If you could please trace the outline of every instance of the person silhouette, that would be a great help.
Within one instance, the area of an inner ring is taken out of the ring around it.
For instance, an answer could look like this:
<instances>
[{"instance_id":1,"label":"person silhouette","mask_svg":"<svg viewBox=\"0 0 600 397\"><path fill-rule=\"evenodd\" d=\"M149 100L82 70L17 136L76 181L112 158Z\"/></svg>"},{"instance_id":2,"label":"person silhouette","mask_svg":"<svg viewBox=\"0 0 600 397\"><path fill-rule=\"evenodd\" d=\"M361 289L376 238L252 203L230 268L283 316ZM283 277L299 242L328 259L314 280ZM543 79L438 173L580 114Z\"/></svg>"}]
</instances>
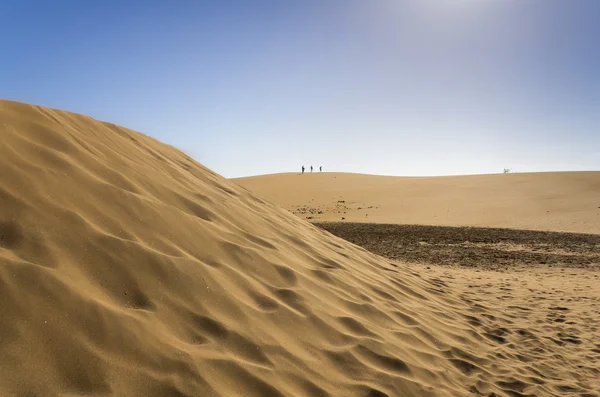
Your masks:
<instances>
[{"instance_id":1,"label":"person silhouette","mask_svg":"<svg viewBox=\"0 0 600 397\"><path fill-rule=\"evenodd\" d=\"M302 175L304 173L305 169L305 168L302 164Z\"/></svg>"},{"instance_id":2,"label":"person silhouette","mask_svg":"<svg viewBox=\"0 0 600 397\"><path fill-rule=\"evenodd\" d=\"M319 167L320 171L321 173L322 171L322 166Z\"/></svg>"},{"instance_id":3,"label":"person silhouette","mask_svg":"<svg viewBox=\"0 0 600 397\"><path fill-rule=\"evenodd\" d=\"M311 174L313 171L313 167L311 164L310 169Z\"/></svg>"}]
</instances>

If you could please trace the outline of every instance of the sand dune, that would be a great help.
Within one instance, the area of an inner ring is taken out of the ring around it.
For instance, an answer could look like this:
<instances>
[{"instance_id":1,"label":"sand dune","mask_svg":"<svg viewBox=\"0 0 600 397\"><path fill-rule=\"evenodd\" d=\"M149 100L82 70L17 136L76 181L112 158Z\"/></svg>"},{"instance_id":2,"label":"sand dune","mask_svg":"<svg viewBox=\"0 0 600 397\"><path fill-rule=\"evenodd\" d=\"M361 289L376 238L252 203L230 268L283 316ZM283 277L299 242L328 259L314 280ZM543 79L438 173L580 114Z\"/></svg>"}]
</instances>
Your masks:
<instances>
[{"instance_id":1,"label":"sand dune","mask_svg":"<svg viewBox=\"0 0 600 397\"><path fill-rule=\"evenodd\" d=\"M553 173L526 173L441 177L394 177L339 173L291 174L277 174L235 179L233 181L255 193L305 218L318 222L340 221L342 217L349 222L372 222L379 223L493 227L600 234L600 172L557 172Z\"/></svg>"},{"instance_id":2,"label":"sand dune","mask_svg":"<svg viewBox=\"0 0 600 397\"><path fill-rule=\"evenodd\" d=\"M592 396L600 392L600 345L597 339L598 301L597 279L591 273L538 280L534 274L515 280L502 280L494 273L464 273L459 279L445 269L427 269L391 262L333 236L259 198L205 168L177 150L130 130L72 113L6 101L0 102L0 377L0 396L147 396L151 397L220 396L529 396L553 395ZM536 291L531 294L508 290L522 283Z\"/></svg>"}]
</instances>

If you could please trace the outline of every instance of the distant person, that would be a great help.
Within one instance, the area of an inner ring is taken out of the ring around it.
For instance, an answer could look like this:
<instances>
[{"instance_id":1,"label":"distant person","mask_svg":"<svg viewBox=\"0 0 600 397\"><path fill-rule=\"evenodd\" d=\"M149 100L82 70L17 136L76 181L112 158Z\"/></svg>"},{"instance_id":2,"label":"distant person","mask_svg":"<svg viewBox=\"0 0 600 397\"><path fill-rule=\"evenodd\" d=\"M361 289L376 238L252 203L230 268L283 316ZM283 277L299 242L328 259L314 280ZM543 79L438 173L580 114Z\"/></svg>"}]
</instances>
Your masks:
<instances>
[{"instance_id":1,"label":"distant person","mask_svg":"<svg viewBox=\"0 0 600 397\"><path fill-rule=\"evenodd\" d=\"M311 174L313 171L313 167L311 164L310 169Z\"/></svg>"},{"instance_id":2,"label":"distant person","mask_svg":"<svg viewBox=\"0 0 600 397\"><path fill-rule=\"evenodd\" d=\"M322 171L322 166L319 167L320 171L321 173Z\"/></svg>"},{"instance_id":3,"label":"distant person","mask_svg":"<svg viewBox=\"0 0 600 397\"><path fill-rule=\"evenodd\" d=\"M304 173L305 169L305 168L302 164L302 175Z\"/></svg>"}]
</instances>

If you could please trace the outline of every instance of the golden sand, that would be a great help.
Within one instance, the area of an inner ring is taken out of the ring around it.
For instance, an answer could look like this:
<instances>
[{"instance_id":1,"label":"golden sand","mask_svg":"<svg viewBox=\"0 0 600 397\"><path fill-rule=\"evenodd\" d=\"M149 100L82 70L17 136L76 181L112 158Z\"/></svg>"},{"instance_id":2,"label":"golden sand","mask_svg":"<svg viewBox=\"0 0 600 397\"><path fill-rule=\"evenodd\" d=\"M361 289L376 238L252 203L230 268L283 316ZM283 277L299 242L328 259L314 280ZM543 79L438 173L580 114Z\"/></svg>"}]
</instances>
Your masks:
<instances>
[{"instance_id":1,"label":"golden sand","mask_svg":"<svg viewBox=\"0 0 600 397\"><path fill-rule=\"evenodd\" d=\"M523 173L436 177L396 177L338 173L277 174L235 179L233 181L259 195L305 218L318 222L341 221L342 216L348 222L372 222L379 223L492 227L600 234L600 172L582 172Z\"/></svg>"}]
</instances>

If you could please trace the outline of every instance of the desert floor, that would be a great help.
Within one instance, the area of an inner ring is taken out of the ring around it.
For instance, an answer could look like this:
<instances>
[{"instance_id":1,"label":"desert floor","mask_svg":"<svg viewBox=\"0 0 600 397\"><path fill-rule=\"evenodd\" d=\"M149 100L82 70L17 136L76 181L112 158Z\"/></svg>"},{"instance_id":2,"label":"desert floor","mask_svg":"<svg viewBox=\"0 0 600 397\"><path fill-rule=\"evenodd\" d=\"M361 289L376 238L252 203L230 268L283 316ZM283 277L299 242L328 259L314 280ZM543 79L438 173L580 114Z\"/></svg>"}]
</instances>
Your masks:
<instances>
[{"instance_id":1,"label":"desert floor","mask_svg":"<svg viewBox=\"0 0 600 397\"><path fill-rule=\"evenodd\" d=\"M527 368L543 378L530 377L529 381L517 380L503 392L507 395L597 395L600 353L600 278L600 172L564 172L560 173L514 174L411 178L332 173L296 174L280 174L234 179L235 182L335 235L389 259L392 267L404 269L422 277L432 284L439 295L458 294L460 302L470 306L464 314L484 337L497 343L497 348L478 365L458 365L464 373L473 376L501 358L512 357L516 368ZM473 395L493 395L497 393L476 385L469 388ZM536 387L549 379L557 382L552 390ZM571 375L584 383L564 383Z\"/></svg>"}]
</instances>

